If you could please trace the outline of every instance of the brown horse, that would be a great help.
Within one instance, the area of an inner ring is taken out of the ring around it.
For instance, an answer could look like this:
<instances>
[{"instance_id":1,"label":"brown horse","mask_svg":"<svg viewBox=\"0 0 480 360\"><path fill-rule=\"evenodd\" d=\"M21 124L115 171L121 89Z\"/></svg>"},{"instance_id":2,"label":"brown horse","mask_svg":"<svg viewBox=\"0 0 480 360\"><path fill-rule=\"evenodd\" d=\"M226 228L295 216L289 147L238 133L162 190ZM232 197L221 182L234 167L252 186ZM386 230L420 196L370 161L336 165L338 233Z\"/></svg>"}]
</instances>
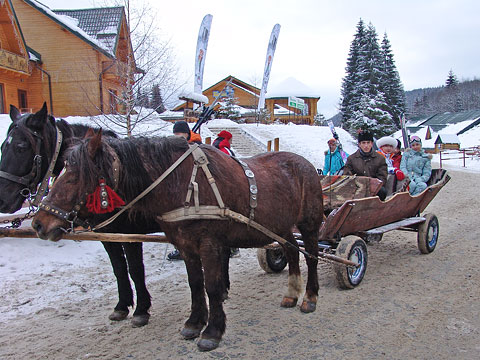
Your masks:
<instances>
[{"instance_id":1,"label":"brown horse","mask_svg":"<svg viewBox=\"0 0 480 360\"><path fill-rule=\"evenodd\" d=\"M274 241L255 228L228 218L184 220L168 223L162 215L184 206L194 165L194 158L190 155L156 187L128 210L131 216L156 214L159 224L173 244L177 246L185 260L192 299L191 313L181 333L187 340L202 336L197 344L200 350L211 350L217 347L225 330L226 317L223 308L224 283L221 268L221 250L225 247L262 247ZM161 138L103 139L100 132L70 150L65 173L59 177L45 200L43 209L62 209L66 212L78 207L80 200L85 199L85 194L93 193L101 176L112 188L114 183L112 164L114 155L120 159L117 193L128 203L152 183L179 158L191 149L184 139L173 137ZM296 246L291 227L296 225L302 234L305 250L315 257L318 255L318 231L323 217L323 206L320 182L315 167L300 155L284 152L262 154L245 160L255 176L258 189L258 205L254 210L254 220ZM250 216L250 200L249 183L241 166L232 158L210 146L200 145L209 162L208 167L215 181L226 208L245 216ZM289 267L288 289L281 303L282 307L295 307L302 290L298 251L289 245L285 249ZM32 224L39 237L56 241L61 238L67 226L67 222L48 211L42 210L37 213ZM306 257L308 268L308 279L301 309L304 313L315 311L318 293L317 258ZM198 186L199 205L217 206L218 201L205 173L199 170L195 182ZM209 309L205 297L205 288L209 299Z\"/></svg>"}]
</instances>

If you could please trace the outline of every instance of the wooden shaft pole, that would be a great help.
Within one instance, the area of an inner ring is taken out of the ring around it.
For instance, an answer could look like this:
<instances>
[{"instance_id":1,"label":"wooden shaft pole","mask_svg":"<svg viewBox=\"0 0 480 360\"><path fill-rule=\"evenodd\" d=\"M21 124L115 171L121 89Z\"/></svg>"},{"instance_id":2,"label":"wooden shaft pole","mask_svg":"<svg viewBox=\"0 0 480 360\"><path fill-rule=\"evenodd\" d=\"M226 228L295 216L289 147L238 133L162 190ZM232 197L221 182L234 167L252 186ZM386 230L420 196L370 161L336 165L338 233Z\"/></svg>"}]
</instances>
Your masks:
<instances>
[{"instance_id":1,"label":"wooden shaft pole","mask_svg":"<svg viewBox=\"0 0 480 360\"><path fill-rule=\"evenodd\" d=\"M169 243L168 239L163 235L154 235L132 234L108 233L83 232L81 233L70 233L64 234L63 239L73 240L92 241L121 242L150 242ZM36 233L33 229L23 228L16 229L6 228L0 228L0 238L4 237L25 238L36 238L38 237Z\"/></svg>"}]
</instances>

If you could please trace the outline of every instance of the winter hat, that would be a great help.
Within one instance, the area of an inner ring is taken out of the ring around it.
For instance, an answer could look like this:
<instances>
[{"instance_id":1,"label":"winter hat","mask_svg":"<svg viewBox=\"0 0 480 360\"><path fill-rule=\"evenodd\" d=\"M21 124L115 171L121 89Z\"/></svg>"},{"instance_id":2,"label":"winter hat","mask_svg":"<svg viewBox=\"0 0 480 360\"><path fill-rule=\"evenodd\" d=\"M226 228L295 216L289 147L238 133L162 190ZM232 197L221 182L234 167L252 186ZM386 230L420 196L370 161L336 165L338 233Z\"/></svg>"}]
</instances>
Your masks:
<instances>
[{"instance_id":1,"label":"winter hat","mask_svg":"<svg viewBox=\"0 0 480 360\"><path fill-rule=\"evenodd\" d=\"M336 143L336 139L332 138L330 139L329 139L327 143L330 144L335 144Z\"/></svg>"},{"instance_id":2,"label":"winter hat","mask_svg":"<svg viewBox=\"0 0 480 360\"><path fill-rule=\"evenodd\" d=\"M184 133L188 134L188 140L190 137L190 129L188 123L185 121L181 120L176 122L173 127L173 133Z\"/></svg>"},{"instance_id":3,"label":"winter hat","mask_svg":"<svg viewBox=\"0 0 480 360\"><path fill-rule=\"evenodd\" d=\"M376 141L376 144L378 148L382 148L380 147L387 145L391 145L392 147L396 147L397 143L397 141L393 138L389 136L384 136Z\"/></svg>"},{"instance_id":4,"label":"winter hat","mask_svg":"<svg viewBox=\"0 0 480 360\"><path fill-rule=\"evenodd\" d=\"M358 135L358 141L359 143L363 141L372 141L373 143L373 134L367 131L361 131Z\"/></svg>"},{"instance_id":5,"label":"winter hat","mask_svg":"<svg viewBox=\"0 0 480 360\"><path fill-rule=\"evenodd\" d=\"M221 137L228 140L232 138L232 134L229 132L225 130L222 130L218 135L218 137Z\"/></svg>"}]
</instances>

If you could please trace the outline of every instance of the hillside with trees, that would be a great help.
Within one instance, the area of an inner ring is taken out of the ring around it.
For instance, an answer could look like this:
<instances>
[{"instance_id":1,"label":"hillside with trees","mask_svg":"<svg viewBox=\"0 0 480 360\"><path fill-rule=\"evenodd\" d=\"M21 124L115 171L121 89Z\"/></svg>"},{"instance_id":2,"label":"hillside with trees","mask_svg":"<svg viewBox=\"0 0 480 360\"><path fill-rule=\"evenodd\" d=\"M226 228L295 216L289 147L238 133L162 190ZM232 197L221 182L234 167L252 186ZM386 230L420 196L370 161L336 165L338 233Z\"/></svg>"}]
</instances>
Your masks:
<instances>
[{"instance_id":1,"label":"hillside with trees","mask_svg":"<svg viewBox=\"0 0 480 360\"><path fill-rule=\"evenodd\" d=\"M451 69L444 85L433 88L421 88L405 92L407 115L408 118L428 116L445 112L457 112L467 110L471 110L480 109L480 80L476 79L459 82Z\"/></svg>"}]
</instances>

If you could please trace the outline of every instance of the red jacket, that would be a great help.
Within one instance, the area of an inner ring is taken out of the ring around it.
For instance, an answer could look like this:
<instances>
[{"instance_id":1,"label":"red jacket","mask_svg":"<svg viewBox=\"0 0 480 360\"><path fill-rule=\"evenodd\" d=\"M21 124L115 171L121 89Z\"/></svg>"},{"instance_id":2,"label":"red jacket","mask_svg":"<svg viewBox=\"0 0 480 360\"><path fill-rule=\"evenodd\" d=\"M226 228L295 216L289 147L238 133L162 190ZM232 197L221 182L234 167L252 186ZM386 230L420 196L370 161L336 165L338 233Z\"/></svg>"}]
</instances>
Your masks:
<instances>
[{"instance_id":1,"label":"red jacket","mask_svg":"<svg viewBox=\"0 0 480 360\"><path fill-rule=\"evenodd\" d=\"M393 165L395 169L399 169L400 168L401 158L402 160L402 155L399 151L399 153L392 155L391 157L393 164Z\"/></svg>"}]
</instances>

